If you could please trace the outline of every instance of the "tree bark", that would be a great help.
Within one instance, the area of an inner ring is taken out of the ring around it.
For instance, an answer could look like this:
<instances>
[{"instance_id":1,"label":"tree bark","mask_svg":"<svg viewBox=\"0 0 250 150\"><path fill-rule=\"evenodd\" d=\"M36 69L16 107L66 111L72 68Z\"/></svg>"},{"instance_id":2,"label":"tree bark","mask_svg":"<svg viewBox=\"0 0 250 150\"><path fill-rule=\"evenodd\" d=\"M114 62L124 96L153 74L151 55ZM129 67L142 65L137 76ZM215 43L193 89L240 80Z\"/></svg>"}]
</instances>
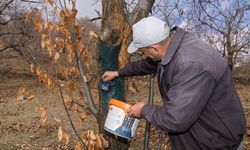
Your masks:
<instances>
[{"instance_id":1,"label":"tree bark","mask_svg":"<svg viewBox=\"0 0 250 150\"><path fill-rule=\"evenodd\" d=\"M101 75L104 71L109 70L118 70L118 58L122 43L123 36L124 32L124 29L126 25L126 20L124 12L124 7L125 5L123 0L102 0L102 23L101 30L99 35L100 37L98 45L99 55L100 70L99 75ZM117 78L110 82L109 91L105 91L99 88L100 100L100 106L98 116L97 118L100 132L104 133L109 143L108 149L113 150L121 149L122 150L127 150L129 147L129 143L127 140L120 138L116 138L114 135L110 134L103 129L106 117L108 110L108 103L111 98L115 98L122 101L125 101L124 92L124 80L121 78ZM103 82L100 79L99 83Z\"/></svg>"}]
</instances>

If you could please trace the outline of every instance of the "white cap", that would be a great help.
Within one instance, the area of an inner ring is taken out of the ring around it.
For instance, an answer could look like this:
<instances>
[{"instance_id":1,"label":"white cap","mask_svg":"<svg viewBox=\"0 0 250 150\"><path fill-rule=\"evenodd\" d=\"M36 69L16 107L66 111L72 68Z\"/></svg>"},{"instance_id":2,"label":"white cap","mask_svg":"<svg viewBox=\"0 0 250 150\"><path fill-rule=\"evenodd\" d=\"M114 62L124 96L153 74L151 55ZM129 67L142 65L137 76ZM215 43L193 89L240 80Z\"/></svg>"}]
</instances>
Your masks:
<instances>
[{"instance_id":1,"label":"white cap","mask_svg":"<svg viewBox=\"0 0 250 150\"><path fill-rule=\"evenodd\" d=\"M133 32L133 40L130 44L128 48L128 53L132 53L138 50L138 48L141 48L149 46L157 43L163 40L169 35L170 29L166 24L165 22L153 16L152 16L141 19L139 22L138 22L134 24L132 28Z\"/></svg>"}]
</instances>

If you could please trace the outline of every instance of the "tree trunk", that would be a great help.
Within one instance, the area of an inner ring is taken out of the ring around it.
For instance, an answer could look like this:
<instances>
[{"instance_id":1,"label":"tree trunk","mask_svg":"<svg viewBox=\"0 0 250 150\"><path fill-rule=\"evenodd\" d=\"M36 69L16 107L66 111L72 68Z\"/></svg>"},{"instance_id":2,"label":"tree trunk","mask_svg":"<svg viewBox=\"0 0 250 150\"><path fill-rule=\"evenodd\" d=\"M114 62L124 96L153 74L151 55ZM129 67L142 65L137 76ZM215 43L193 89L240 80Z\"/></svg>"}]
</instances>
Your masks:
<instances>
[{"instance_id":1,"label":"tree trunk","mask_svg":"<svg viewBox=\"0 0 250 150\"><path fill-rule=\"evenodd\" d=\"M122 39L124 39L124 34L131 34L129 33L124 33L124 29L128 27L126 23L126 20L124 12L124 0L102 0L102 24L100 33L100 37L98 45L99 55L100 70L100 75L107 70L118 70L118 60L119 54L122 44ZM100 132L104 133L107 136L105 136L109 142L109 148L107 149L114 150L127 150L129 147L129 142L125 139L120 138L113 135L103 130L103 126L105 121L108 110L108 104L110 99L113 98L123 101L125 101L124 92L124 80L121 78L117 78L109 83L109 90L107 91L103 90L99 88L100 100L101 107L100 107L97 119L98 121Z\"/></svg>"},{"instance_id":2,"label":"tree trunk","mask_svg":"<svg viewBox=\"0 0 250 150\"><path fill-rule=\"evenodd\" d=\"M154 0L140 0L135 8L136 10L130 17L126 16L124 12L125 4L124 0L102 0L102 24L99 36L98 49L99 54L98 54L100 70L99 75L99 83L101 83L100 77L104 71L109 70L116 70L120 67L123 67L128 61L128 57L127 48L130 41L131 29L131 24L132 24L144 17L148 15L149 11L152 7ZM121 101L125 101L125 89L124 91L125 86L123 78L118 77L109 83L109 90L107 91L102 90L99 85L100 102L100 106L99 111L97 117L97 121L99 126L100 132L105 134L107 139L109 142L109 150L128 150L130 143L130 141L113 135L103 130L103 128L108 110L108 104L110 99L113 98L117 99ZM128 20L130 23L129 25Z\"/></svg>"},{"instance_id":3,"label":"tree trunk","mask_svg":"<svg viewBox=\"0 0 250 150\"><path fill-rule=\"evenodd\" d=\"M227 58L229 67L232 72L234 67L234 62L233 57L234 53L232 52L231 48L228 48L228 54Z\"/></svg>"}]
</instances>

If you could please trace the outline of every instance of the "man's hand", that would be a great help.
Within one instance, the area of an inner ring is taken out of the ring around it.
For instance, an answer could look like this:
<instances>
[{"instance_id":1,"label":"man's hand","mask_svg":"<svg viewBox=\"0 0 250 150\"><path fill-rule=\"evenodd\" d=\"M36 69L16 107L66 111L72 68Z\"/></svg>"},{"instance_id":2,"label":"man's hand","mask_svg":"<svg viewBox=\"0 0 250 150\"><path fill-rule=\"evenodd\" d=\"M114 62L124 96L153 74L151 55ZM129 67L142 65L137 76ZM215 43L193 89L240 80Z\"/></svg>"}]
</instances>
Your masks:
<instances>
[{"instance_id":1,"label":"man's hand","mask_svg":"<svg viewBox=\"0 0 250 150\"><path fill-rule=\"evenodd\" d=\"M103 81L106 82L114 79L114 78L119 76L118 71L106 71L102 76Z\"/></svg>"},{"instance_id":2,"label":"man's hand","mask_svg":"<svg viewBox=\"0 0 250 150\"><path fill-rule=\"evenodd\" d=\"M129 116L139 118L141 118L141 113L143 106L144 108L145 103L141 102L137 102L137 103L129 108L127 112Z\"/></svg>"}]
</instances>

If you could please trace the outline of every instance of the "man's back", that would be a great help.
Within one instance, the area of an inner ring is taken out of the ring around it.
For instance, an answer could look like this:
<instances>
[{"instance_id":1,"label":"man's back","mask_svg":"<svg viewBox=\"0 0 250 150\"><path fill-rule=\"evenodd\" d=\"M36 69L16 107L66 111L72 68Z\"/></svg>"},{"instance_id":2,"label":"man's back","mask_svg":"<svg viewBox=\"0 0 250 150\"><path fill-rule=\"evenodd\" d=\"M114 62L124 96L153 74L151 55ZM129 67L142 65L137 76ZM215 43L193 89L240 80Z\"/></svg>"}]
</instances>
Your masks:
<instances>
[{"instance_id":1,"label":"man's back","mask_svg":"<svg viewBox=\"0 0 250 150\"><path fill-rule=\"evenodd\" d=\"M206 103L200 113L200 115L187 131L179 133L175 132L169 133L171 142L174 149L190 149L194 150L205 149L235 149L241 141L245 130L245 120L243 110L238 96L234 88L231 73L226 62L215 49L198 39L191 33L185 32L182 40L176 53L168 65L168 71L174 72L181 68L180 66L187 63L198 64L201 74L205 72L215 80L214 88L210 90L209 83L201 86L202 90L199 89L196 94L199 95L200 93L211 92L209 99L207 101L200 99L199 103ZM188 78L188 74L183 74L182 78ZM174 74L170 78L174 79ZM201 105L197 104L197 110L199 106ZM184 95L188 95L187 93L183 93ZM194 75L197 72L193 72ZM182 80L181 78L176 80Z\"/></svg>"}]
</instances>

